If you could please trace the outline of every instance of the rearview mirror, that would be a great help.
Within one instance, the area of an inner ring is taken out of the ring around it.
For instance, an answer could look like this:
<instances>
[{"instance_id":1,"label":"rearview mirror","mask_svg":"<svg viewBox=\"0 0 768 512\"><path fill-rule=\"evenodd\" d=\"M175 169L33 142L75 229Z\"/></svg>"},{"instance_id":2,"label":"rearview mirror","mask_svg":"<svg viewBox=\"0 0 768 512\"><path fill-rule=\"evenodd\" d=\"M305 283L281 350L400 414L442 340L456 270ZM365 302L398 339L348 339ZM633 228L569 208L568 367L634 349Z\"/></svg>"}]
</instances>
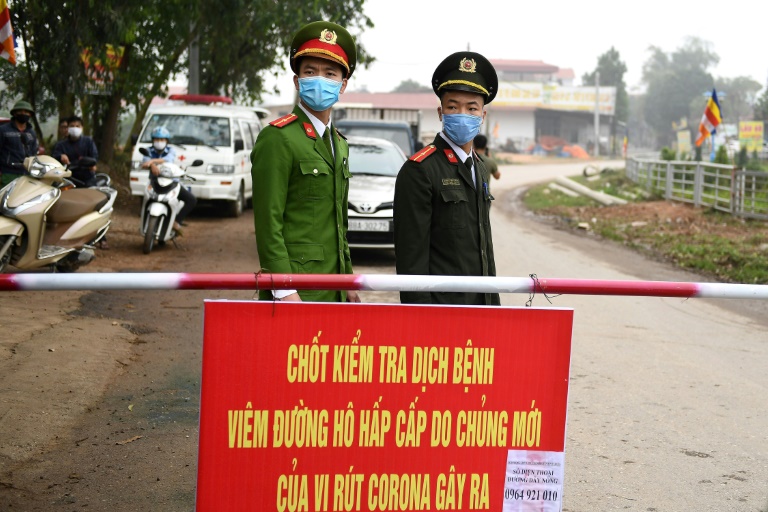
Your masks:
<instances>
[{"instance_id":1,"label":"rearview mirror","mask_svg":"<svg viewBox=\"0 0 768 512\"><path fill-rule=\"evenodd\" d=\"M234 148L235 152L241 151L244 150L244 141L241 139L237 139L239 140L235 140L234 144Z\"/></svg>"},{"instance_id":2,"label":"rearview mirror","mask_svg":"<svg viewBox=\"0 0 768 512\"><path fill-rule=\"evenodd\" d=\"M203 160L197 159L192 162L192 164L188 167L196 167L200 166L204 164Z\"/></svg>"},{"instance_id":3,"label":"rearview mirror","mask_svg":"<svg viewBox=\"0 0 768 512\"><path fill-rule=\"evenodd\" d=\"M140 147L139 150L140 154L141 154L148 157L151 155L146 147Z\"/></svg>"}]
</instances>

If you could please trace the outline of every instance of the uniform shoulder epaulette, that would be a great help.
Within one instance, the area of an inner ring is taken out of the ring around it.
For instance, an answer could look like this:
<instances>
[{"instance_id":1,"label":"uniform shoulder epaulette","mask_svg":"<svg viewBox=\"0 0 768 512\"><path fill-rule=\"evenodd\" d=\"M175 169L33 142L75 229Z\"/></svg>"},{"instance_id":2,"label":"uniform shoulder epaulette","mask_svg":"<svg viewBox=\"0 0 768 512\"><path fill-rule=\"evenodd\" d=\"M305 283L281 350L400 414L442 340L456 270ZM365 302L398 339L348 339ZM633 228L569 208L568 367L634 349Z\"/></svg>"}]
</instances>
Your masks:
<instances>
[{"instance_id":1,"label":"uniform shoulder epaulette","mask_svg":"<svg viewBox=\"0 0 768 512\"><path fill-rule=\"evenodd\" d=\"M415 162L420 163L425 160L425 159L436 151L436 146L431 144L427 146L421 150L413 154L409 159L410 160Z\"/></svg>"},{"instance_id":2,"label":"uniform shoulder epaulette","mask_svg":"<svg viewBox=\"0 0 768 512\"><path fill-rule=\"evenodd\" d=\"M269 125L279 128L286 126L291 123L298 119L298 115L291 113L274 120L269 123Z\"/></svg>"}]
</instances>

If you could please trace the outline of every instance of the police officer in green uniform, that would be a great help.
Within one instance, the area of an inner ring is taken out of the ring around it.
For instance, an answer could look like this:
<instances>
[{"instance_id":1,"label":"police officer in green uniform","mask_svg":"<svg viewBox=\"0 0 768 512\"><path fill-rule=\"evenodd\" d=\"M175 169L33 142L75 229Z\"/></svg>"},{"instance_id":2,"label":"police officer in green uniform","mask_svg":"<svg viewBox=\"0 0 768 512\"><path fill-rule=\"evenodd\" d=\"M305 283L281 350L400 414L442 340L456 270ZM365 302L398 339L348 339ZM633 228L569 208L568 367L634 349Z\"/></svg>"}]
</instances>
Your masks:
<instances>
[{"instance_id":1,"label":"police officer in green uniform","mask_svg":"<svg viewBox=\"0 0 768 512\"><path fill-rule=\"evenodd\" d=\"M319 21L306 25L295 34L291 46L290 66L294 73L294 84L299 93L300 102L291 113L271 122L259 135L251 155L253 184L253 206L257 248L262 272L286 274L352 274L349 246L346 239L348 188L350 175L348 143L331 124L331 109L345 89L356 64L356 46L352 37L344 28L334 23ZM357 291L276 290L260 292L260 299L360 302Z\"/></svg>"},{"instance_id":2,"label":"police officer in green uniform","mask_svg":"<svg viewBox=\"0 0 768 512\"><path fill-rule=\"evenodd\" d=\"M437 67L432 78L433 89L441 100L437 112L444 129L435 137L434 142L412 156L401 168L396 181L394 205L396 268L398 274L427 275L495 276L495 267L489 214L492 198L489 186L489 171L473 151L473 139L478 134L486 113L484 106L494 100L498 87L497 74L489 61L480 54L466 51L452 54ZM463 292L401 292L401 303L500 305L499 295Z\"/></svg>"}]
</instances>

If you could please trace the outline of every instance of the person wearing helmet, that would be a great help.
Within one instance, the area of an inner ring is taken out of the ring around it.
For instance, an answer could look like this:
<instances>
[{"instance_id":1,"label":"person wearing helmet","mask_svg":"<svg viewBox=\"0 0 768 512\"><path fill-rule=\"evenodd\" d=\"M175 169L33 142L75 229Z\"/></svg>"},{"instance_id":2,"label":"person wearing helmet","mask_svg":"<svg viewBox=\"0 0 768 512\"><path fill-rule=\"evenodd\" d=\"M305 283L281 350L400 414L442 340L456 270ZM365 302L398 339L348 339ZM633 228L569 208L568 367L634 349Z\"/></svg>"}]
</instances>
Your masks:
<instances>
[{"instance_id":1,"label":"person wearing helmet","mask_svg":"<svg viewBox=\"0 0 768 512\"><path fill-rule=\"evenodd\" d=\"M160 174L160 166L165 162L169 162L173 163L176 159L176 150L169 144L171 135L167 128L160 126L154 129L151 133L152 145L149 149L149 156L144 156L140 167L149 169L150 173L150 181ZM183 235L181 227L186 225L184 221L189 214L194 208L197 202L196 197L185 187L181 186L179 189L179 199L183 201L184 205L177 215L174 224L174 229L179 235Z\"/></svg>"},{"instance_id":2,"label":"person wearing helmet","mask_svg":"<svg viewBox=\"0 0 768 512\"><path fill-rule=\"evenodd\" d=\"M490 172L473 148L473 140L478 134L486 114L485 106L493 100L498 90L497 74L489 61L478 53L466 51L451 54L436 68L432 80L433 90L441 102L436 112L444 127L431 144L412 156L403 165L396 179L394 203L394 233L397 274L418 275L496 276L489 214L493 197L490 192ZM500 298L498 293L444 292L401 292L401 303L463 304L468 305L499 305Z\"/></svg>"},{"instance_id":3,"label":"person wearing helmet","mask_svg":"<svg viewBox=\"0 0 768 512\"><path fill-rule=\"evenodd\" d=\"M34 130L31 125L30 120L35 111L27 101L21 100L14 105L10 112L12 117L11 121L0 126L0 186L6 185L24 173L24 169L20 166L26 157L37 155L38 149L38 141Z\"/></svg>"},{"instance_id":4,"label":"person wearing helmet","mask_svg":"<svg viewBox=\"0 0 768 512\"><path fill-rule=\"evenodd\" d=\"M293 37L290 53L290 66L295 74L293 79L300 101L291 113L273 121L260 132L251 155L253 184L253 208L257 250L262 271L272 273L351 274L352 270L350 252L346 236L347 226L349 178L349 150L347 142L331 123L331 109L344 91L356 65L356 45L348 30L334 23L317 20L302 27ZM356 291L318 290L277 290L260 292L260 298L290 301L360 302Z\"/></svg>"}]
</instances>

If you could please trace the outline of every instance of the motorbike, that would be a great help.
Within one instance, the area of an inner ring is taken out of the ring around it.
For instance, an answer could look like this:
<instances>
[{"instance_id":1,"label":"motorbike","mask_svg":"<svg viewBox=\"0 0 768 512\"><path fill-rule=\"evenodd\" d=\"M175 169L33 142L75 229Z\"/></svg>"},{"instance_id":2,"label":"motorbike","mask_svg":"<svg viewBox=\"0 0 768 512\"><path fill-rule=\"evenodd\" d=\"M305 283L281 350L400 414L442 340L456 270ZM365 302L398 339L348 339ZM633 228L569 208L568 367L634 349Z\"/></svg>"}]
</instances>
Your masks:
<instances>
[{"instance_id":1,"label":"motorbike","mask_svg":"<svg viewBox=\"0 0 768 512\"><path fill-rule=\"evenodd\" d=\"M89 157L81 157L77 162L73 163L67 164L66 168L71 172L71 176L65 179L66 184L60 188L84 188L89 187L85 182L74 177L75 171L80 168L90 168L96 165L96 159ZM111 179L109 175L105 173L96 173L94 176L93 185L89 188L111 187Z\"/></svg>"},{"instance_id":2,"label":"motorbike","mask_svg":"<svg viewBox=\"0 0 768 512\"><path fill-rule=\"evenodd\" d=\"M0 190L0 273L10 264L21 270L31 270L46 267L53 271L72 272L93 260L95 256L94 245L105 236L109 228L117 191L109 186L94 188L67 188L67 179L72 173L51 156L40 155L26 158L21 166L27 172Z\"/></svg>"},{"instance_id":3,"label":"motorbike","mask_svg":"<svg viewBox=\"0 0 768 512\"><path fill-rule=\"evenodd\" d=\"M195 178L186 174L186 169L203 165L203 160L194 160L189 166L182 167L174 163L166 162L159 166L160 173L158 177L150 174L150 179L144 192L141 210L141 233L144 238L143 245L143 254L150 254L156 243L162 245L169 241L175 241L177 233L173 227L177 215L184 204L179 198L179 190L182 185L181 181L196 181ZM145 156L150 156L148 150L142 147L138 150Z\"/></svg>"}]
</instances>

